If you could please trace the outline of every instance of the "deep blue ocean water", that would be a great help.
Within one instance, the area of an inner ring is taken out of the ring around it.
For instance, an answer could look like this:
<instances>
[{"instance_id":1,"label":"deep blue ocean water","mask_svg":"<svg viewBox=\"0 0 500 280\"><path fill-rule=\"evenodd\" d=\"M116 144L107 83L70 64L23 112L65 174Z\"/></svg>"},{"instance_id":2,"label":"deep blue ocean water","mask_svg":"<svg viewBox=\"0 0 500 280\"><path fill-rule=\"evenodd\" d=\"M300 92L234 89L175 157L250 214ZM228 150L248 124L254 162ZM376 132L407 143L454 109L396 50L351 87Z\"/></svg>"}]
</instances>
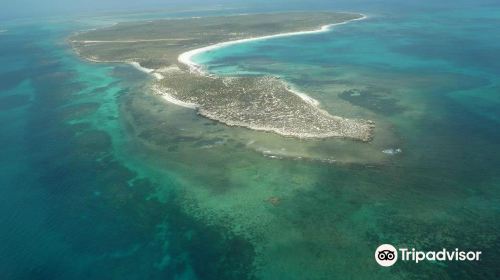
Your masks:
<instances>
[{"instance_id":1,"label":"deep blue ocean water","mask_svg":"<svg viewBox=\"0 0 500 280\"><path fill-rule=\"evenodd\" d=\"M200 119L193 112L162 103L151 105L146 89L149 77L129 67L117 64L94 64L78 59L65 40L72 32L107 25L115 21L161 18L163 14L44 20L2 23L0 37L0 237L0 274L3 279L450 279L498 279L500 255L500 128L500 5L493 1L425 2L401 4L397 1L311 5L315 9L339 9L366 13L370 19L337 27L328 33L269 40L228 47L197 57L209 71L223 75L248 74L270 74L279 76L319 100L326 109L355 117L375 117L403 151L382 164L334 164L295 160L272 160L232 142L219 145L221 141L202 129L198 136L184 137L181 131L187 127L202 127L224 133L235 130ZM375 264L372 253L381 242L423 249L459 248L483 251L483 261L476 263L399 263L385 270ZM135 135L127 119L138 118L146 125L158 125L149 135ZM149 118L150 111L170 113L166 119ZM155 149L142 142L159 134ZM220 14L230 12L199 12L192 15ZM307 9L303 4L293 4L293 9ZM255 7L241 12L264 10ZM166 16L186 16L184 12Z\"/></svg>"}]
</instances>

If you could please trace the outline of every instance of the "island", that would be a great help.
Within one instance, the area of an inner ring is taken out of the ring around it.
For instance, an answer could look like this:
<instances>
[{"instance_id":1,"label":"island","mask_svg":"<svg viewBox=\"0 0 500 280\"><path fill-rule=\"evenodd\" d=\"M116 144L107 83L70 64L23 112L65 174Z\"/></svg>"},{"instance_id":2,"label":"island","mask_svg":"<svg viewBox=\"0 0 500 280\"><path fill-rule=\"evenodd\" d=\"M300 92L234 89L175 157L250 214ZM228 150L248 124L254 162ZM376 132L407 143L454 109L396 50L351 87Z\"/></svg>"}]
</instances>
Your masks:
<instances>
[{"instance_id":1,"label":"island","mask_svg":"<svg viewBox=\"0 0 500 280\"><path fill-rule=\"evenodd\" d=\"M360 14L328 12L289 12L279 13L168 19L143 22L125 22L106 28L77 33L71 36L69 40L73 48L81 57L94 62L113 62L128 63L140 70L152 75L151 90L169 102L196 110L202 116L232 126L239 126L251 129L272 132L285 136L301 138L317 138L340 137L369 142L373 136L374 123L369 120L345 118L331 114L321 107L318 101L294 89L280 78L271 76L218 76L208 73L199 65L193 61L193 57L200 53L235 44L286 36L294 36L328 31L332 26L366 18Z\"/></svg>"}]
</instances>

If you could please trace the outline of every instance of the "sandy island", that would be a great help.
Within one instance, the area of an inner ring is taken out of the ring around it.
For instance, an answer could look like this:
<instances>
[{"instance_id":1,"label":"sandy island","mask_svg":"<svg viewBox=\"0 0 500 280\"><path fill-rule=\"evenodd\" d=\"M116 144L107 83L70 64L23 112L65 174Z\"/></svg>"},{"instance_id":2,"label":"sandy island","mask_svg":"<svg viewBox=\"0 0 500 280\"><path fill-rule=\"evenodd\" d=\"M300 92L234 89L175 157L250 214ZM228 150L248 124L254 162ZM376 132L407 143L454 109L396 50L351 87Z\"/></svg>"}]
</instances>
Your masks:
<instances>
[{"instance_id":1,"label":"sandy island","mask_svg":"<svg viewBox=\"0 0 500 280\"><path fill-rule=\"evenodd\" d=\"M296 90L279 78L266 76L258 77L218 77L204 72L201 66L192 59L201 53L236 44L275 38L328 32L334 26L364 19L367 17L360 14L320 12L322 13L287 13L180 19L118 24L108 28L75 34L70 41L76 52L83 57L95 62L125 62L145 73L152 75L155 79L152 85L153 91L167 101L180 106L197 110L200 115L230 126L239 126L257 130L272 132L285 136L308 138L342 137L366 141L371 141L374 124L369 120L349 119L331 115L320 107L319 102L305 93Z\"/></svg>"}]
</instances>

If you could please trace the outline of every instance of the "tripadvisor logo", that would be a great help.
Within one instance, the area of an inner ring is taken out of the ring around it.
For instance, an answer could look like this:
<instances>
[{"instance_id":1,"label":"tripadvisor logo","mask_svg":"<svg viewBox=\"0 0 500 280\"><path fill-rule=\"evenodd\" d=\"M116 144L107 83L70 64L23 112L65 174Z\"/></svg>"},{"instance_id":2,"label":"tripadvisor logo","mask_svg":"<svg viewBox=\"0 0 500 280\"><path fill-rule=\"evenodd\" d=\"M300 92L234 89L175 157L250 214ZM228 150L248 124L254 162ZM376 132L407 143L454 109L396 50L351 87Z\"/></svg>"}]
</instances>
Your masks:
<instances>
[{"instance_id":1,"label":"tripadvisor logo","mask_svg":"<svg viewBox=\"0 0 500 280\"><path fill-rule=\"evenodd\" d=\"M382 244L375 251L375 259L378 264L382 266L387 267L394 265L399 258L402 261L411 261L417 263L424 261L480 261L481 251L462 251L457 248L451 251L444 248L438 251L419 251L414 249L402 248L397 249L390 244Z\"/></svg>"},{"instance_id":2,"label":"tripadvisor logo","mask_svg":"<svg viewBox=\"0 0 500 280\"><path fill-rule=\"evenodd\" d=\"M387 267L395 264L398 258L398 253L395 247L389 244L383 244L378 247L375 252L375 259L379 265Z\"/></svg>"}]
</instances>

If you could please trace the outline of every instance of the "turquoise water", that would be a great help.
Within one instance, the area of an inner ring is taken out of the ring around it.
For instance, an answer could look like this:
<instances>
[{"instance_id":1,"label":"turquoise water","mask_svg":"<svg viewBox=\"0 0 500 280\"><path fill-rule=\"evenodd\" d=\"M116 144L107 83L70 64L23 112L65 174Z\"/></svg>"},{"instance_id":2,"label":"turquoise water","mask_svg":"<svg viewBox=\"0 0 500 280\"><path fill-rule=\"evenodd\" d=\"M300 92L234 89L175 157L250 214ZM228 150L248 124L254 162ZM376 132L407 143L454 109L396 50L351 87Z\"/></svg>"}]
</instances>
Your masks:
<instances>
[{"instance_id":1,"label":"turquoise water","mask_svg":"<svg viewBox=\"0 0 500 280\"><path fill-rule=\"evenodd\" d=\"M162 102L148 91L149 77L125 65L90 64L75 57L64 39L74 31L105 25L128 16L1 24L0 43L0 270L3 279L489 279L499 278L500 156L500 59L500 6L492 2L459 1L452 6L430 5L393 5L348 5L343 8L368 13L370 19L337 27L329 33L276 39L233 46L197 57L211 72L223 75L248 74L270 74L279 76L320 101L323 108L334 114L374 119L377 124L376 138L371 145L336 139L306 143L241 128L232 128L200 118L193 111ZM460 248L483 251L483 261L476 263L398 263L390 268L380 268L373 259L374 250L382 243L432 250ZM399 155L383 154L383 149L403 149ZM336 158L336 163L315 159L319 155ZM295 155L279 159L268 156L273 154ZM300 159L294 154L311 156Z\"/></svg>"}]
</instances>

